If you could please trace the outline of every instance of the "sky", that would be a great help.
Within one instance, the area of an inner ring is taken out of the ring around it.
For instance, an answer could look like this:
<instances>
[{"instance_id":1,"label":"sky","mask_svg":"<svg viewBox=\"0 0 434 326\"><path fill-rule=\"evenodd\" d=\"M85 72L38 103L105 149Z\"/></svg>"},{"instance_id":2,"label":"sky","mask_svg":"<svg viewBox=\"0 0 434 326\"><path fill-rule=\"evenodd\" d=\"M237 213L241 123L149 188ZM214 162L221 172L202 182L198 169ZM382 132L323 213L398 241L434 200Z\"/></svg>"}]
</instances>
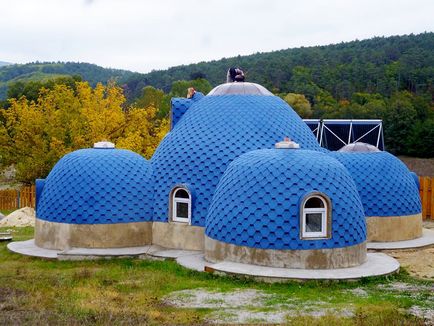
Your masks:
<instances>
[{"instance_id":1,"label":"sky","mask_svg":"<svg viewBox=\"0 0 434 326\"><path fill-rule=\"evenodd\" d=\"M399 35L434 31L434 0L357 0L202 0L0 0L0 61L23 63L35 61L69 61L94 63L104 67L126 69L145 73L155 69L163 69L173 66L261 52L305 46L323 45L379 36Z\"/></svg>"}]
</instances>

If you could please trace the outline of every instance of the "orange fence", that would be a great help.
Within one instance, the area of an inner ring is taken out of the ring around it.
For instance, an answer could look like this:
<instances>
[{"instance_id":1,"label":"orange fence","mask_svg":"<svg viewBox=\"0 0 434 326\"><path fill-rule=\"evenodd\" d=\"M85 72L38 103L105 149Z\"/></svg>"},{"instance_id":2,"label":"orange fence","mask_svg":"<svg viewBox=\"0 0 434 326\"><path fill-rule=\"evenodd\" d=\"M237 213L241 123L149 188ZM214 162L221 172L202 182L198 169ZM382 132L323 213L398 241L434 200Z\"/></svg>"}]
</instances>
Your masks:
<instances>
[{"instance_id":1,"label":"orange fence","mask_svg":"<svg viewBox=\"0 0 434 326\"><path fill-rule=\"evenodd\" d=\"M9 189L5 190L0 190L0 209L5 210L12 210L24 207L35 207L35 186L26 186L28 187L23 187L19 190L13 190Z\"/></svg>"},{"instance_id":2,"label":"orange fence","mask_svg":"<svg viewBox=\"0 0 434 326\"><path fill-rule=\"evenodd\" d=\"M420 185L420 194L422 205L422 214L424 219L430 219L434 220L434 177L419 177Z\"/></svg>"},{"instance_id":3,"label":"orange fence","mask_svg":"<svg viewBox=\"0 0 434 326\"><path fill-rule=\"evenodd\" d=\"M5 210L10 210L17 209L23 207L35 207L35 186L27 186L29 187L24 187L19 190L0 190L0 209ZM419 177L420 185L420 194L422 205L422 214L424 219L430 219L434 220L434 177Z\"/></svg>"}]
</instances>

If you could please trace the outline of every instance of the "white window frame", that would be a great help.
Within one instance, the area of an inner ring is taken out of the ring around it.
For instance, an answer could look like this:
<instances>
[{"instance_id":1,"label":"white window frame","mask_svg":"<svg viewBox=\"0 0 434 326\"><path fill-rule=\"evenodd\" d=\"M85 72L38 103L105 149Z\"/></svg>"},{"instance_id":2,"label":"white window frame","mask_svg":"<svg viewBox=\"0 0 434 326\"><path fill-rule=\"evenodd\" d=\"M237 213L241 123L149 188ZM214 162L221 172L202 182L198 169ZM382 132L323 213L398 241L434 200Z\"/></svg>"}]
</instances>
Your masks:
<instances>
[{"instance_id":1,"label":"white window frame","mask_svg":"<svg viewBox=\"0 0 434 326\"><path fill-rule=\"evenodd\" d=\"M309 239L328 238L329 230L328 231L329 226L328 219L328 208L329 206L327 200L323 197L319 195L310 195L303 200L301 226L301 239ZM306 224L307 214L312 214L310 213L317 214L321 214L321 232L311 232L306 230ZM325 207L319 208L305 208L306 203L313 198L317 198L321 200L324 206Z\"/></svg>"},{"instance_id":2,"label":"white window frame","mask_svg":"<svg viewBox=\"0 0 434 326\"><path fill-rule=\"evenodd\" d=\"M171 218L173 222L177 222L182 223L191 224L191 195L187 188L181 187L177 187L172 191L171 202L171 214L172 214ZM188 205L188 218L178 217L177 214L177 203L187 203ZM180 190L186 191L189 197L188 198L184 198L176 197L176 193Z\"/></svg>"}]
</instances>

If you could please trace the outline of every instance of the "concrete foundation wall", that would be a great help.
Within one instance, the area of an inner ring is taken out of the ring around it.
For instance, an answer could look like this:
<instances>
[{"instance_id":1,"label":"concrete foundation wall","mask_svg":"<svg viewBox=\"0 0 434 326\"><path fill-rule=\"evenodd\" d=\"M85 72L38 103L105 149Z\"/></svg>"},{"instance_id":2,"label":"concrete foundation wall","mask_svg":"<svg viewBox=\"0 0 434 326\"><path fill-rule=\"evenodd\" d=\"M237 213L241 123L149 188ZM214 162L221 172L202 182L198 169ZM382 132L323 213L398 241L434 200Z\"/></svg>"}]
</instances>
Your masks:
<instances>
[{"instance_id":1,"label":"concrete foundation wall","mask_svg":"<svg viewBox=\"0 0 434 326\"><path fill-rule=\"evenodd\" d=\"M35 242L38 247L49 249L56 249L61 250L73 247L84 248L116 248L140 246L151 244L152 238L152 222L141 222L108 224L71 224L51 222L46 221L36 218L35 231Z\"/></svg>"},{"instance_id":2,"label":"concrete foundation wall","mask_svg":"<svg viewBox=\"0 0 434 326\"><path fill-rule=\"evenodd\" d=\"M283 250L261 249L235 245L221 242L205 236L205 259L211 262L215 263L223 260L265 266L287 268L318 269L324 269L343 268L361 265L367 260L366 249L366 242L356 245L348 247L331 249L303 250Z\"/></svg>"},{"instance_id":3,"label":"concrete foundation wall","mask_svg":"<svg viewBox=\"0 0 434 326\"><path fill-rule=\"evenodd\" d=\"M370 217L366 217L367 231L367 237L369 242L387 242L409 240L418 238L422 236L422 214L414 214L416 215L401 216L379 217L372 216Z\"/></svg>"},{"instance_id":4,"label":"concrete foundation wall","mask_svg":"<svg viewBox=\"0 0 434 326\"><path fill-rule=\"evenodd\" d=\"M168 248L190 250L204 250L204 227L193 226L182 223L176 223L154 222L152 229L152 243L158 245Z\"/></svg>"}]
</instances>

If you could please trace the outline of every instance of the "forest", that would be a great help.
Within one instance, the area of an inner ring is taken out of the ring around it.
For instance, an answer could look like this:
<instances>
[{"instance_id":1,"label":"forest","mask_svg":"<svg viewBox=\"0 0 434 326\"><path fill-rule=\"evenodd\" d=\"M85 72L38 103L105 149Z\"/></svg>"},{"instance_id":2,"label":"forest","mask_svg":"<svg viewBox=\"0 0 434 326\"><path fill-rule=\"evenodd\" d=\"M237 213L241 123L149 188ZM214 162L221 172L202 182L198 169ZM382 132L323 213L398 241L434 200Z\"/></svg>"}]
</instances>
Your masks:
<instances>
[{"instance_id":1,"label":"forest","mask_svg":"<svg viewBox=\"0 0 434 326\"><path fill-rule=\"evenodd\" d=\"M162 71L154 71L148 74L135 73L123 70L107 69L95 65L80 63L35 63L23 65L7 65L0 68L0 166L15 165L18 179L23 182L32 182L35 178L44 177L59 158L68 152L82 147L91 146L93 142L104 139L116 142L117 147L132 149L148 158L167 131L171 97L185 96L189 86L205 93L224 81L227 69L232 66L240 67L245 71L247 81L260 83L287 102L304 118L383 119L386 149L392 153L421 157L434 157L434 33L376 38L332 45L291 49L222 59L214 61L175 67Z\"/></svg>"}]
</instances>

